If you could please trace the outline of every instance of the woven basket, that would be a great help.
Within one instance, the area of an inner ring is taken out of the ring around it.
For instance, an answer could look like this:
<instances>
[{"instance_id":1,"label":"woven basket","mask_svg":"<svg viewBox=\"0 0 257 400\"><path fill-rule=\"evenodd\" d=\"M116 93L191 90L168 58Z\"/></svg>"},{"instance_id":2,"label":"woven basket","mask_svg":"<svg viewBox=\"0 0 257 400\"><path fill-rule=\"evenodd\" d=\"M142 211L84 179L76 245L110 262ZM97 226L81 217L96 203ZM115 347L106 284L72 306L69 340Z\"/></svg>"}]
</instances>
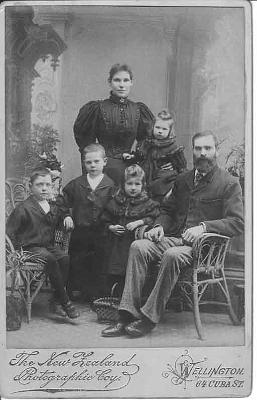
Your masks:
<instances>
[{"instance_id":1,"label":"woven basket","mask_svg":"<svg viewBox=\"0 0 257 400\"><path fill-rule=\"evenodd\" d=\"M115 283L112 288L111 291L111 295L110 297L106 297L100 298L94 301L93 303L94 307L93 308L96 313L97 313L98 321L101 322L117 322L119 318L118 307L119 309L120 299L118 298L113 296L114 291L118 283Z\"/></svg>"}]
</instances>

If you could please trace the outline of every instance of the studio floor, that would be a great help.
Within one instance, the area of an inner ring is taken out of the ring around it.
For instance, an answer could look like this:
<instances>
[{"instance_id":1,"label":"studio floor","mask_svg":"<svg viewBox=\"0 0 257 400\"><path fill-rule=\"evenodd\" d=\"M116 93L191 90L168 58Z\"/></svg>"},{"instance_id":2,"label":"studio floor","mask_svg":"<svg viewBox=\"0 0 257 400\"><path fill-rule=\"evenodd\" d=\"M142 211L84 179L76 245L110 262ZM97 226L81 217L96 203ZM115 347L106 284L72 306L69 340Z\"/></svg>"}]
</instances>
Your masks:
<instances>
[{"instance_id":1,"label":"studio floor","mask_svg":"<svg viewBox=\"0 0 257 400\"><path fill-rule=\"evenodd\" d=\"M245 333L244 325L233 326L228 316L225 314L201 313L201 317L205 335L205 340L199 340L194 323L193 315L190 311L176 312L171 309L166 311L161 321L150 334L143 337L134 339L127 336L115 338L105 338L101 336L101 332L107 325L98 322L96 313L92 311L89 305L85 303L75 303L80 313L80 317L74 320L59 316L50 313L48 307L49 293L40 293L33 304L32 309L32 319L29 324L23 319L21 329L7 332L7 348L88 348L93 347L103 348L134 347L175 347L226 346L243 345Z\"/></svg>"}]
</instances>

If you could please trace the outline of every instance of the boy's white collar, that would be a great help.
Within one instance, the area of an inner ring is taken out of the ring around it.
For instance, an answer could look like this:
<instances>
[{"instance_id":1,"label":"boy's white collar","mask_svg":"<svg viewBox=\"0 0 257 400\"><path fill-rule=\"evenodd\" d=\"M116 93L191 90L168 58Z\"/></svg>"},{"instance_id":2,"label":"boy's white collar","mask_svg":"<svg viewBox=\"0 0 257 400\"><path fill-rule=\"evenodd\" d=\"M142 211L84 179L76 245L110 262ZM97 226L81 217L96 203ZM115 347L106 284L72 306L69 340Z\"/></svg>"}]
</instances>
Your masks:
<instances>
[{"instance_id":1,"label":"boy's white collar","mask_svg":"<svg viewBox=\"0 0 257 400\"><path fill-rule=\"evenodd\" d=\"M95 177L90 177L88 173L87 175L87 179L89 184L91 188L91 189L95 190L95 189L99 184L102 180L104 176L103 172L102 174L99 175Z\"/></svg>"},{"instance_id":2,"label":"boy's white collar","mask_svg":"<svg viewBox=\"0 0 257 400\"><path fill-rule=\"evenodd\" d=\"M87 173L87 179L93 181L99 181L97 180L101 181L101 180L104 176L104 175L102 172L101 174L95 177L90 177L89 173L88 175Z\"/></svg>"}]
</instances>

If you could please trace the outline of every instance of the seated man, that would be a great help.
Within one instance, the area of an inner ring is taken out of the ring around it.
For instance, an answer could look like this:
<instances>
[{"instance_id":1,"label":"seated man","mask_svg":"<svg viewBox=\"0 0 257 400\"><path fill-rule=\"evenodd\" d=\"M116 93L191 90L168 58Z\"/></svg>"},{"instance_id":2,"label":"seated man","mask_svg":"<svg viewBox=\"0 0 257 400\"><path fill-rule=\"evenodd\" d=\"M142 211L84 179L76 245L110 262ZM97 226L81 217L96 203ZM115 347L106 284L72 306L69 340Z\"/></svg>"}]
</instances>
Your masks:
<instances>
[{"instance_id":1,"label":"seated man","mask_svg":"<svg viewBox=\"0 0 257 400\"><path fill-rule=\"evenodd\" d=\"M130 248L126 273L125 285L119 309L120 321L114 326L108 327L102 331L102 336L111 337L127 334L133 337L143 336L152 330L159 321L164 311L165 307L182 269L191 265L192 259L192 242L205 232L221 234L231 237L240 234L244 229L242 194L238 179L232 176L227 172L218 167L216 162L217 152L217 139L211 131L204 131L193 136L192 140L194 169L178 175L172 194L166 204L162 206L161 214L157 219L154 227L144 234L145 239L134 241ZM146 280L149 266L153 262L159 270L155 285L144 305L142 303L142 290Z\"/></svg>"}]
</instances>

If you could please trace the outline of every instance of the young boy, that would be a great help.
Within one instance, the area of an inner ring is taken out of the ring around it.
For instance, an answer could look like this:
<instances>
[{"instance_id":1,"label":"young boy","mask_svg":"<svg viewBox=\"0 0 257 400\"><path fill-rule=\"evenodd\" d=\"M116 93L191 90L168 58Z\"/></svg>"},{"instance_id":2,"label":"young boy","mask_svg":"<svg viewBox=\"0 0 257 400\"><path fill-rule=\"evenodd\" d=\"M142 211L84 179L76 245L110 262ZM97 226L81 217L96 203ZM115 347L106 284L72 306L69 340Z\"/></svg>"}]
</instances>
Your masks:
<instances>
[{"instance_id":1,"label":"young boy","mask_svg":"<svg viewBox=\"0 0 257 400\"><path fill-rule=\"evenodd\" d=\"M25 250L32 252L45 261L46 272L48 273L51 284L54 290L54 302L56 306L56 311L58 311L58 305L60 305L69 318L76 318L80 315L70 301L65 289L69 268L69 257L60 249L54 246L54 232L61 219L60 209L48 200L51 194L52 184L52 180L51 175L48 169L42 168L33 171L30 178L30 185L31 195L14 209L7 221L6 232L16 248L22 247Z\"/></svg>"},{"instance_id":2,"label":"young boy","mask_svg":"<svg viewBox=\"0 0 257 400\"><path fill-rule=\"evenodd\" d=\"M66 228L73 229L73 221L75 226L71 236L69 251L71 259L71 266L68 287L71 294L76 290L80 291L84 300L91 301L95 298L103 295L105 284L104 286L103 264L105 253L105 238L103 230L103 224L100 219L103 209L113 196L115 184L103 171L107 161L103 146L99 144L92 144L85 147L83 151L83 175L73 180L66 185L63 190L63 198L65 206L72 209L73 220L68 216L63 220Z\"/></svg>"}]
</instances>

